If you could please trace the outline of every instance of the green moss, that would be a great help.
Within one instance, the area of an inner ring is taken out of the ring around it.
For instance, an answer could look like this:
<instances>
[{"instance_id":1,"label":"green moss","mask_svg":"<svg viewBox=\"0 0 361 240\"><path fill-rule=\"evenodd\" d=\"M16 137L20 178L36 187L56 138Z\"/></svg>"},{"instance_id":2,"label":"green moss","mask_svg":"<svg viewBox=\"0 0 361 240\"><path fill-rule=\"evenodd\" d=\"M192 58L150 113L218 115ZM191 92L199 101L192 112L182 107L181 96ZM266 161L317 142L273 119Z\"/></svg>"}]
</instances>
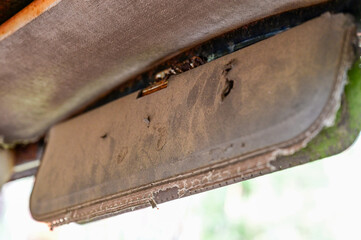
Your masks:
<instances>
[{"instance_id":1,"label":"green moss","mask_svg":"<svg viewBox=\"0 0 361 240\"><path fill-rule=\"evenodd\" d=\"M346 87L345 91L347 100L349 103L348 108L349 106L349 111L351 115L350 121L350 125L351 129L360 129L361 127L361 61L359 61L355 63L353 67L349 72L348 77L349 75L349 83Z\"/></svg>"},{"instance_id":2,"label":"green moss","mask_svg":"<svg viewBox=\"0 0 361 240\"><path fill-rule=\"evenodd\" d=\"M361 129L361 78L360 61L357 61L348 74L348 83L345 88L345 94L340 108L337 114L335 124L334 126L322 130L319 135L312 140L307 146L307 147L295 154L303 157L307 156L309 161L317 160L323 158L339 153L351 146L357 137Z\"/></svg>"}]
</instances>

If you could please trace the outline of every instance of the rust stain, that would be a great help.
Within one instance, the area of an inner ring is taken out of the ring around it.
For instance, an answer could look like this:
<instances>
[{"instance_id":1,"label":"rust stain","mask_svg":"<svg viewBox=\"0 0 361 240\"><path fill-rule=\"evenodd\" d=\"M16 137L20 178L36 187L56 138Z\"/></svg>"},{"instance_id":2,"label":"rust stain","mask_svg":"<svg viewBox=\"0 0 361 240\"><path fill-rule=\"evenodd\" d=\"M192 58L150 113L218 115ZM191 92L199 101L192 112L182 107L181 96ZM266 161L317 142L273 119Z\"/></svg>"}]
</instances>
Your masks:
<instances>
[{"instance_id":1,"label":"rust stain","mask_svg":"<svg viewBox=\"0 0 361 240\"><path fill-rule=\"evenodd\" d=\"M14 15L20 11L25 7L33 1L31 0L1 0L0 3L0 25L6 21Z\"/></svg>"},{"instance_id":2,"label":"rust stain","mask_svg":"<svg viewBox=\"0 0 361 240\"><path fill-rule=\"evenodd\" d=\"M182 62L172 64L172 66L155 74L154 78L155 82L151 85L148 87L144 89L139 93L138 98L148 95L165 88L168 86L168 80L170 76L179 74L195 68L202 65L206 62L205 60L198 56L194 56Z\"/></svg>"},{"instance_id":3,"label":"rust stain","mask_svg":"<svg viewBox=\"0 0 361 240\"><path fill-rule=\"evenodd\" d=\"M39 151L42 147L41 144L37 143L31 143L33 144L24 145L20 145L15 148L15 165L19 165L26 162L37 160L39 157Z\"/></svg>"},{"instance_id":4,"label":"rust stain","mask_svg":"<svg viewBox=\"0 0 361 240\"><path fill-rule=\"evenodd\" d=\"M8 20L2 24L0 26L0 41L4 39L12 34L24 26L29 23L37 17L51 8L58 4L61 0L35 0L32 2L27 6Z\"/></svg>"},{"instance_id":5,"label":"rust stain","mask_svg":"<svg viewBox=\"0 0 361 240\"><path fill-rule=\"evenodd\" d=\"M141 91L138 97L139 98L148 95L165 88L167 87L168 83L167 79L163 79L163 80L156 82L150 86Z\"/></svg>"}]
</instances>

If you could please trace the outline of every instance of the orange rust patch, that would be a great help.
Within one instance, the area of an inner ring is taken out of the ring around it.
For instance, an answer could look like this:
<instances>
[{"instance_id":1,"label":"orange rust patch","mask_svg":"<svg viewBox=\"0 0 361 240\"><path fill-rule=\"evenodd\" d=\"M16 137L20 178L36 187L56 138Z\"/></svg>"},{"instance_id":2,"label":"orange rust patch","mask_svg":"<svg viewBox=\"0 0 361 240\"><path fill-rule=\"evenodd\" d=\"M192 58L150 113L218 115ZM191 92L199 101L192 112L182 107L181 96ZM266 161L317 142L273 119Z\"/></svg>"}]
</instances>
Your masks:
<instances>
[{"instance_id":1,"label":"orange rust patch","mask_svg":"<svg viewBox=\"0 0 361 240\"><path fill-rule=\"evenodd\" d=\"M1 25L0 26L0 41L4 39L12 34L22 27L29 23L37 17L54 6L58 4L61 0L35 0L15 15Z\"/></svg>"}]
</instances>

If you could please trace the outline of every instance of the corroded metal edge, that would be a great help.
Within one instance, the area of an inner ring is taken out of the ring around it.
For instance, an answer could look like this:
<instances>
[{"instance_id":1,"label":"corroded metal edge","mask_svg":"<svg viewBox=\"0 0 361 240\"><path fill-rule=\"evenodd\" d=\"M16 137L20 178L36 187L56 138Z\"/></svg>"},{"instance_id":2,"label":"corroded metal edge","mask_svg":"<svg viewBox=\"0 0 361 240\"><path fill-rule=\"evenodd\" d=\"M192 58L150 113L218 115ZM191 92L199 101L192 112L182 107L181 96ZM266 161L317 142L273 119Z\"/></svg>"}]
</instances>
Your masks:
<instances>
[{"instance_id":1,"label":"corroded metal edge","mask_svg":"<svg viewBox=\"0 0 361 240\"><path fill-rule=\"evenodd\" d=\"M15 32L39 16L59 3L62 0L34 0L34 1L20 11L8 20L2 24L0 26L0 41L1 41Z\"/></svg>"},{"instance_id":2,"label":"corroded metal edge","mask_svg":"<svg viewBox=\"0 0 361 240\"><path fill-rule=\"evenodd\" d=\"M312 125L308 130L297 137L281 144L263 150L259 152L255 152L203 168L172 178L153 183L139 188L113 195L75 207L67 209L65 213L52 213L46 216L41 216L41 220L48 222L51 228L71 222L87 222L151 206L154 207L154 203L160 203L216 188L252 178L286 168L306 163L307 159L292 160L292 155L303 148L325 127L329 127L334 121L337 112L340 105L342 93L347 79L347 71L351 66L354 59L352 48L349 43L351 38L355 37L355 32L353 28L345 33L344 40L344 45L339 68L339 73L334 84L333 91L327 104L324 108L320 116ZM275 163L283 156L289 156L291 160L285 165Z\"/></svg>"}]
</instances>

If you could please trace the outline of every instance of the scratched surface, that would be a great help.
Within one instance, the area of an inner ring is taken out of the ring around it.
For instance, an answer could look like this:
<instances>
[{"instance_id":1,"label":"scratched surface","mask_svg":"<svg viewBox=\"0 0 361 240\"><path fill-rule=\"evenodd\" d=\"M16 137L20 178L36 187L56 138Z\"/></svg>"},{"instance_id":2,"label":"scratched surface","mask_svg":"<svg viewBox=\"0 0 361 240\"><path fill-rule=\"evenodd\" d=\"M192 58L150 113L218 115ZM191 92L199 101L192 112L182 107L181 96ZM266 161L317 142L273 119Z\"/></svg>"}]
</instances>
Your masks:
<instances>
[{"instance_id":1,"label":"scratched surface","mask_svg":"<svg viewBox=\"0 0 361 240\"><path fill-rule=\"evenodd\" d=\"M32 194L30 207L34 217L39 220L47 220L62 216L60 221L85 221L102 216L149 206L149 201L163 202L241 180L243 175L251 177L275 170L270 163L277 155L289 155L300 149L335 116L345 80L341 77L346 69L339 67L352 61L351 47L353 28L351 19L344 15L332 15L328 14L266 40L181 74L169 78L168 87L155 93L137 99L137 94L132 94L56 126L51 130L47 146Z\"/></svg>"}]
</instances>

